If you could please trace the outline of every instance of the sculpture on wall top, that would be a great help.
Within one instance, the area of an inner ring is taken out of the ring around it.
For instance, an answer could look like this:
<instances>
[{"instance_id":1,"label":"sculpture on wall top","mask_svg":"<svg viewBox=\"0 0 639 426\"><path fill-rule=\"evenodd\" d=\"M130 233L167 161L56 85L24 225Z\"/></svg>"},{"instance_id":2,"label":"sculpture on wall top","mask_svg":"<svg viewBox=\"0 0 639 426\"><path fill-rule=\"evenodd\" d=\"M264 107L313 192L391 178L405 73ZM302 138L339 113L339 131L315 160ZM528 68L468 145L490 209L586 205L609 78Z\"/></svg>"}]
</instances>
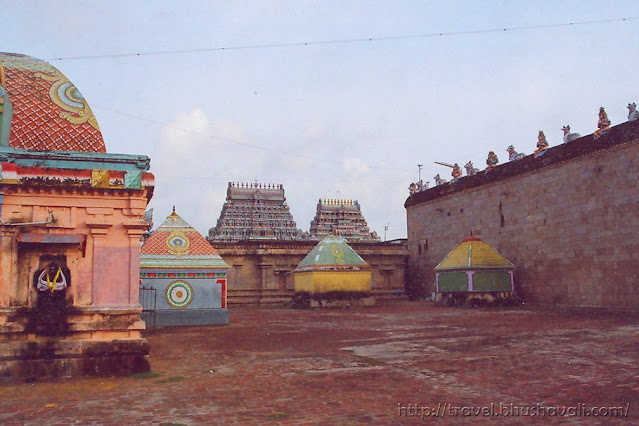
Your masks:
<instances>
[{"instance_id":1,"label":"sculpture on wall top","mask_svg":"<svg viewBox=\"0 0 639 426\"><path fill-rule=\"evenodd\" d=\"M534 157L536 158L544 154L548 148L549 144L546 139L544 132L540 130L538 136L537 148L534 152Z\"/></svg>"},{"instance_id":2,"label":"sculpture on wall top","mask_svg":"<svg viewBox=\"0 0 639 426\"><path fill-rule=\"evenodd\" d=\"M512 161L519 160L525 157L527 155L524 153L520 153L516 152L514 147L515 146L511 145L507 148L507 151L509 155L509 161Z\"/></svg>"},{"instance_id":3,"label":"sculpture on wall top","mask_svg":"<svg viewBox=\"0 0 639 426\"><path fill-rule=\"evenodd\" d=\"M582 136L578 133L571 133L570 130L570 125L567 125L562 128L564 135L563 139L564 143L570 142L577 139L581 137Z\"/></svg>"},{"instance_id":4,"label":"sculpture on wall top","mask_svg":"<svg viewBox=\"0 0 639 426\"><path fill-rule=\"evenodd\" d=\"M604 109L604 107L600 107L598 115L599 115L598 125L598 129L595 131L593 135L595 139L601 136L609 131L612 122L608 119L607 114Z\"/></svg>"},{"instance_id":5,"label":"sculpture on wall top","mask_svg":"<svg viewBox=\"0 0 639 426\"><path fill-rule=\"evenodd\" d=\"M451 171L452 178L452 182L456 182L462 175L462 171L458 163L454 163L452 173Z\"/></svg>"},{"instance_id":6,"label":"sculpture on wall top","mask_svg":"<svg viewBox=\"0 0 639 426\"><path fill-rule=\"evenodd\" d=\"M466 170L468 176L472 176L476 174L480 171L479 169L474 167L472 161L469 161L464 167Z\"/></svg>"},{"instance_id":7,"label":"sculpture on wall top","mask_svg":"<svg viewBox=\"0 0 639 426\"><path fill-rule=\"evenodd\" d=\"M438 174L434 177L436 184L436 186L439 186L444 184L448 182L446 180L441 178L439 174Z\"/></svg>"},{"instance_id":8,"label":"sculpture on wall top","mask_svg":"<svg viewBox=\"0 0 639 426\"><path fill-rule=\"evenodd\" d=\"M444 162L435 161L435 164L442 165L448 167L452 169L451 173L452 177L451 183L456 182L462 175L462 171L458 164L459 163L451 164ZM438 174L435 178L436 182L436 186L441 184L446 183L446 180L439 178L439 182L437 177L440 175Z\"/></svg>"},{"instance_id":9,"label":"sculpture on wall top","mask_svg":"<svg viewBox=\"0 0 639 426\"><path fill-rule=\"evenodd\" d=\"M489 170L495 167L496 167L499 162L498 157L494 152L495 151L489 151L488 156L486 160L487 168L487 170Z\"/></svg>"},{"instance_id":10,"label":"sculpture on wall top","mask_svg":"<svg viewBox=\"0 0 639 426\"><path fill-rule=\"evenodd\" d=\"M629 103L627 107L629 111L628 117L628 121L635 121L639 120L639 113L636 109L636 103L632 102L634 103Z\"/></svg>"},{"instance_id":11,"label":"sculpture on wall top","mask_svg":"<svg viewBox=\"0 0 639 426\"><path fill-rule=\"evenodd\" d=\"M409 191L410 195L423 191L429 188L429 181L423 182L423 180L421 180L415 183L411 183L409 186Z\"/></svg>"}]
</instances>

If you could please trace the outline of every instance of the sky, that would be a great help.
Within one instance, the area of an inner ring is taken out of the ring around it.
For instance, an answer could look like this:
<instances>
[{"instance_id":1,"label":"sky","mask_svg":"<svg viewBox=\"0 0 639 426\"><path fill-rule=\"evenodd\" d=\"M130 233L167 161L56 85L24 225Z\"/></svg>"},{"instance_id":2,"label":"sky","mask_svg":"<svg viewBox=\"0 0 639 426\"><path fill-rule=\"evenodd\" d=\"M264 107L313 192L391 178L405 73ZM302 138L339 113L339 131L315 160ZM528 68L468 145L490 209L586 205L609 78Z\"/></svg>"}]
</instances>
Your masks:
<instances>
[{"instance_id":1,"label":"sky","mask_svg":"<svg viewBox=\"0 0 639 426\"><path fill-rule=\"evenodd\" d=\"M433 163L437 161L484 168L488 152L494 150L502 163L508 161L507 147L512 144L518 152L532 153L541 129L552 147L562 142L564 124L584 136L596 130L599 106L604 106L613 125L627 121L627 103L639 101L639 1L595 1L357 0L100 1L60 0L0 1L5 31L0 50L30 55L51 62L77 86L95 113L109 152L149 155L157 186L150 204L157 227L175 206L179 214L205 236L216 223L225 200L228 182L253 182L282 184L297 227L308 232L319 198L358 200L370 228L388 240L407 237L405 204L409 184L421 178L433 184L436 173L449 180L451 169Z\"/></svg>"}]
</instances>

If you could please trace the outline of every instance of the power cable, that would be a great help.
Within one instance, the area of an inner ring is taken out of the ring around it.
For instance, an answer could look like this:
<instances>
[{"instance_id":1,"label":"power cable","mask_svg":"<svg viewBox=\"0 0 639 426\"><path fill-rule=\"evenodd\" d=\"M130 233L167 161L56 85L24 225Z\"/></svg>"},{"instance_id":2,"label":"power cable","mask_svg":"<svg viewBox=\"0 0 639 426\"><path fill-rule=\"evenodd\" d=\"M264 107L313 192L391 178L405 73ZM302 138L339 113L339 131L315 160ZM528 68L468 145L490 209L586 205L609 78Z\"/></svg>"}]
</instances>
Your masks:
<instances>
[{"instance_id":1,"label":"power cable","mask_svg":"<svg viewBox=\"0 0 639 426\"><path fill-rule=\"evenodd\" d=\"M90 55L44 58L48 61L83 60L151 56L178 54L198 53L243 50L314 46L365 43L439 37L496 33L555 28L611 23L625 22L639 20L639 16L634 17L617 18L575 22L500 28L460 31L438 32L420 34L370 37L364 38L341 39L300 42L277 43L233 46L221 47L155 51Z\"/></svg>"}]
</instances>

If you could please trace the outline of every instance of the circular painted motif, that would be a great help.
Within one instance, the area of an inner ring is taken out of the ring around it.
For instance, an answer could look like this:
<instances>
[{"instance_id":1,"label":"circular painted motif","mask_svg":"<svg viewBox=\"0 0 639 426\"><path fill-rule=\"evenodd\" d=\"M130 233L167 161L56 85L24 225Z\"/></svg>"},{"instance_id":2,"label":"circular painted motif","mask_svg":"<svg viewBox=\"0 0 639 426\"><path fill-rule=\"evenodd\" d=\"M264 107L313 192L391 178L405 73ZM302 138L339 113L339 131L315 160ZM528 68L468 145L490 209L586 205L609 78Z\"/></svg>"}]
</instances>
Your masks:
<instances>
[{"instance_id":1,"label":"circular painted motif","mask_svg":"<svg viewBox=\"0 0 639 426\"><path fill-rule=\"evenodd\" d=\"M84 103L82 102L84 99L79 91L73 84L69 82L65 82L59 87L57 92L59 99L67 105L71 107L80 109L84 108Z\"/></svg>"},{"instance_id":2,"label":"circular painted motif","mask_svg":"<svg viewBox=\"0 0 639 426\"><path fill-rule=\"evenodd\" d=\"M169 235L167 239L167 244L169 248L177 254L181 254L186 251L190 244L188 238L182 233L178 232L174 232Z\"/></svg>"},{"instance_id":3,"label":"circular painted motif","mask_svg":"<svg viewBox=\"0 0 639 426\"><path fill-rule=\"evenodd\" d=\"M168 304L173 307L179 309L184 308L192 302L193 298L193 291L191 285L185 281L177 280L170 283L167 287L165 293L165 298Z\"/></svg>"}]
</instances>

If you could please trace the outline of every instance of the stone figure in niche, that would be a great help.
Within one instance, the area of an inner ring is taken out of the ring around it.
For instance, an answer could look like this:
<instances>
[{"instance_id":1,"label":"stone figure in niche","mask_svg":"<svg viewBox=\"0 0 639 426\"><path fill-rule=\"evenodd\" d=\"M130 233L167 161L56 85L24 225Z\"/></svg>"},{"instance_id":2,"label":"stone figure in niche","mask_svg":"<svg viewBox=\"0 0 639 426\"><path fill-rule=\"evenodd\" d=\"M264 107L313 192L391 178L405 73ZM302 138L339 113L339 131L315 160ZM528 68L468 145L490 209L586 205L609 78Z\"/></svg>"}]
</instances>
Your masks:
<instances>
[{"instance_id":1,"label":"stone figure in niche","mask_svg":"<svg viewBox=\"0 0 639 426\"><path fill-rule=\"evenodd\" d=\"M446 180L441 178L439 174L438 174L434 177L436 185L437 186L439 186L444 184L448 182Z\"/></svg>"},{"instance_id":2,"label":"stone figure in niche","mask_svg":"<svg viewBox=\"0 0 639 426\"><path fill-rule=\"evenodd\" d=\"M609 131L612 122L608 119L607 114L604 109L604 107L600 107L598 116L599 116L598 124L598 128L593 135L595 139L603 135Z\"/></svg>"},{"instance_id":3,"label":"stone figure in niche","mask_svg":"<svg viewBox=\"0 0 639 426\"><path fill-rule=\"evenodd\" d=\"M498 157L494 152L495 151L489 151L488 156L486 160L487 168L486 170L489 170L495 167L496 167L499 162Z\"/></svg>"},{"instance_id":4,"label":"stone figure in niche","mask_svg":"<svg viewBox=\"0 0 639 426\"><path fill-rule=\"evenodd\" d=\"M452 182L456 182L462 175L462 171L458 163L454 163L453 168L451 173L452 177Z\"/></svg>"},{"instance_id":5,"label":"stone figure in niche","mask_svg":"<svg viewBox=\"0 0 639 426\"><path fill-rule=\"evenodd\" d=\"M563 139L564 143L570 142L577 139L581 137L582 136L578 133L571 133L570 130L570 125L567 125L562 128L564 134Z\"/></svg>"},{"instance_id":6,"label":"stone figure in niche","mask_svg":"<svg viewBox=\"0 0 639 426\"><path fill-rule=\"evenodd\" d=\"M472 176L478 173L480 170L474 167L472 161L467 162L464 167L465 168L468 176Z\"/></svg>"},{"instance_id":7,"label":"stone figure in niche","mask_svg":"<svg viewBox=\"0 0 639 426\"><path fill-rule=\"evenodd\" d=\"M512 161L519 160L525 157L527 155L524 153L520 153L516 152L514 147L515 146L511 145L507 148L507 151L509 155L509 161Z\"/></svg>"},{"instance_id":8,"label":"stone figure in niche","mask_svg":"<svg viewBox=\"0 0 639 426\"><path fill-rule=\"evenodd\" d=\"M634 103L629 103L627 107L629 111L628 117L628 121L635 121L639 120L639 113L636 109L636 103L632 102Z\"/></svg>"},{"instance_id":9,"label":"stone figure in niche","mask_svg":"<svg viewBox=\"0 0 639 426\"><path fill-rule=\"evenodd\" d=\"M68 268L57 261L53 260L45 267L35 272L34 277L34 283L37 290L37 299L35 311L31 325L33 331L38 334L52 336L65 334L68 327L67 321L66 290L71 284L70 272Z\"/></svg>"},{"instance_id":10,"label":"stone figure in niche","mask_svg":"<svg viewBox=\"0 0 639 426\"><path fill-rule=\"evenodd\" d=\"M69 284L67 276L68 276L68 269L66 275L62 268L56 261L52 261L47 267L41 270L36 279L36 287L39 292L44 292L48 291L52 293L56 291L62 291L66 289Z\"/></svg>"},{"instance_id":11,"label":"stone figure in niche","mask_svg":"<svg viewBox=\"0 0 639 426\"><path fill-rule=\"evenodd\" d=\"M537 148L534 152L534 158L536 158L543 155L547 150L549 146L549 144L546 139L544 132L540 130L538 136Z\"/></svg>"}]
</instances>

